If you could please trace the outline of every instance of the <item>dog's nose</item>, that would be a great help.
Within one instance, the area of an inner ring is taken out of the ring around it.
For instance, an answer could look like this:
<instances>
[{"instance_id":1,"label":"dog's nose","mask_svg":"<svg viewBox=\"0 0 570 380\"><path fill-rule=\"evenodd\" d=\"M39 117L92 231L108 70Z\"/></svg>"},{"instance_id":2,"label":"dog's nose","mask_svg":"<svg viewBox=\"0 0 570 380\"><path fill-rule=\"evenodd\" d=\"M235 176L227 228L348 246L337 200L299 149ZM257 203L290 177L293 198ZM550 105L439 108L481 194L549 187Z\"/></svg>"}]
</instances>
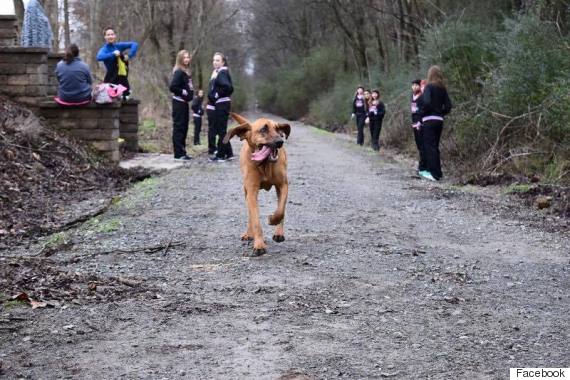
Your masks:
<instances>
[{"instance_id":1,"label":"dog's nose","mask_svg":"<svg viewBox=\"0 0 570 380\"><path fill-rule=\"evenodd\" d=\"M275 143L275 144L277 148L281 148L282 147L284 142L282 141L284 140L277 140Z\"/></svg>"}]
</instances>

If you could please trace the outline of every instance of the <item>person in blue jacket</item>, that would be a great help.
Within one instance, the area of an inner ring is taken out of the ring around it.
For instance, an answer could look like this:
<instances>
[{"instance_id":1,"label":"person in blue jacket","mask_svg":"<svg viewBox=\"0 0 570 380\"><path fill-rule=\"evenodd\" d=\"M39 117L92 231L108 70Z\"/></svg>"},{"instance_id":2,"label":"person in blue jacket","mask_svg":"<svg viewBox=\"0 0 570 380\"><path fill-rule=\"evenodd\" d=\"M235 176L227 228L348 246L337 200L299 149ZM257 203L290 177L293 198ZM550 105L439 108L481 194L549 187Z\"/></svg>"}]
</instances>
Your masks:
<instances>
[{"instance_id":1,"label":"person in blue jacket","mask_svg":"<svg viewBox=\"0 0 570 380\"><path fill-rule=\"evenodd\" d=\"M87 64L82 61L79 57L79 50L77 44L71 44L66 50L64 57L57 65L55 70L57 78L59 84L58 89L58 95L56 101L61 104L82 104L89 103L91 99L92 87L92 80L91 73Z\"/></svg>"},{"instance_id":2,"label":"person in blue jacket","mask_svg":"<svg viewBox=\"0 0 570 380\"><path fill-rule=\"evenodd\" d=\"M106 43L100 49L97 55L97 60L103 62L106 68L106 73L104 79L104 83L120 84L126 87L128 89L122 94L127 98L130 94L130 85L128 81L128 67L130 59L136 56L138 48L138 44L132 41L128 42L116 42L117 38L114 30L111 26L104 29L104 36ZM124 53L128 50L128 54Z\"/></svg>"}]
</instances>

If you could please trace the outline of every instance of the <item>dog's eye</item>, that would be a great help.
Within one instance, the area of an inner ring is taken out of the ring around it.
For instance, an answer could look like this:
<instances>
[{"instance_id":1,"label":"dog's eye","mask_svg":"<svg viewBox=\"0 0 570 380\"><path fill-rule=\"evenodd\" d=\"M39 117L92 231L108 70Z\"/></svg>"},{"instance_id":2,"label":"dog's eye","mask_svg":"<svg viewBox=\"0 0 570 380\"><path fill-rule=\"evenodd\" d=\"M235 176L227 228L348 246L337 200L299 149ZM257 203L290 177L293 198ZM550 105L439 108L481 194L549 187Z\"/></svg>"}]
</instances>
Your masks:
<instances>
[{"instance_id":1,"label":"dog's eye","mask_svg":"<svg viewBox=\"0 0 570 380\"><path fill-rule=\"evenodd\" d=\"M268 132L268 128L269 127L265 126L260 129L260 133L263 133L264 134Z\"/></svg>"}]
</instances>

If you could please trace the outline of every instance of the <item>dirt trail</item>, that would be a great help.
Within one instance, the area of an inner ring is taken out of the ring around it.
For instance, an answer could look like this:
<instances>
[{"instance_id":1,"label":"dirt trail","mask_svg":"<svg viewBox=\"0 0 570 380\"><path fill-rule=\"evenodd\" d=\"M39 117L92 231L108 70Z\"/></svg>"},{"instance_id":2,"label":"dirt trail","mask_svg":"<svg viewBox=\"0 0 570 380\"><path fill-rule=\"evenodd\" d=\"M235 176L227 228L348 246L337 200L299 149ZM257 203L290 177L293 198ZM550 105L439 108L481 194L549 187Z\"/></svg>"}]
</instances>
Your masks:
<instances>
[{"instance_id":1,"label":"dirt trail","mask_svg":"<svg viewBox=\"0 0 570 380\"><path fill-rule=\"evenodd\" d=\"M505 379L510 367L568 367L570 355L570 296L570 237L562 232L547 232L535 218L519 219L516 210L489 197L442 183L433 184L412 178L412 164L395 160L385 153L378 155L335 136L295 123L288 143L290 192L285 224L286 242L274 243L266 219L276 206L275 193L261 193L260 202L269 254L259 258L242 258L251 246L238 240L247 225L238 162L213 164L199 158L187 166L136 186L97 222L88 223L73 233L72 246L47 258L35 260L65 273L69 294L61 295L57 307L32 310L24 306L0 307L0 361L6 378L173 379L277 379L284 375L305 374L310 378L479 379ZM30 269L8 257L35 251L5 252L0 263L17 271ZM160 246L164 249L133 252L134 248ZM97 286L96 292L88 289L89 282Z\"/></svg>"}]
</instances>

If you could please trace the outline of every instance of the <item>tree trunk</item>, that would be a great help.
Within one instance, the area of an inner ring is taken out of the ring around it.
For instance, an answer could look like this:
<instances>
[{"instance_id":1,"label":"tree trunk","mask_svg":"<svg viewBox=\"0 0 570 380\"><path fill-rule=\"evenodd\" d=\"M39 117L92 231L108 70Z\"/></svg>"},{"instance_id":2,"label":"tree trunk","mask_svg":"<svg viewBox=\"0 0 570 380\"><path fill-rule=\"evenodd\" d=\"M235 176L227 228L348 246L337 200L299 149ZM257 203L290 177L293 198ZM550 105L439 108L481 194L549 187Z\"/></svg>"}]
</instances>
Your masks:
<instances>
[{"instance_id":1,"label":"tree trunk","mask_svg":"<svg viewBox=\"0 0 570 380\"><path fill-rule=\"evenodd\" d=\"M49 19L52 30L53 36L53 42L52 47L55 52L59 51L59 45L60 39L59 30L58 7L58 0L44 0L44 9Z\"/></svg>"},{"instance_id":2,"label":"tree trunk","mask_svg":"<svg viewBox=\"0 0 570 380\"><path fill-rule=\"evenodd\" d=\"M71 44L70 37L69 13L69 0L63 0L64 14L64 27L65 45L66 49Z\"/></svg>"},{"instance_id":3,"label":"tree trunk","mask_svg":"<svg viewBox=\"0 0 570 380\"><path fill-rule=\"evenodd\" d=\"M101 22L101 13L102 9L100 0L89 0L89 47L90 45L89 53L89 63L93 72L98 68L98 64L96 58L97 53L103 39L102 37Z\"/></svg>"},{"instance_id":4,"label":"tree trunk","mask_svg":"<svg viewBox=\"0 0 570 380\"><path fill-rule=\"evenodd\" d=\"M14 0L14 3L15 13L17 17L18 27L18 46L21 40L21 33L23 22L25 9L24 7L23 0Z\"/></svg>"}]
</instances>

